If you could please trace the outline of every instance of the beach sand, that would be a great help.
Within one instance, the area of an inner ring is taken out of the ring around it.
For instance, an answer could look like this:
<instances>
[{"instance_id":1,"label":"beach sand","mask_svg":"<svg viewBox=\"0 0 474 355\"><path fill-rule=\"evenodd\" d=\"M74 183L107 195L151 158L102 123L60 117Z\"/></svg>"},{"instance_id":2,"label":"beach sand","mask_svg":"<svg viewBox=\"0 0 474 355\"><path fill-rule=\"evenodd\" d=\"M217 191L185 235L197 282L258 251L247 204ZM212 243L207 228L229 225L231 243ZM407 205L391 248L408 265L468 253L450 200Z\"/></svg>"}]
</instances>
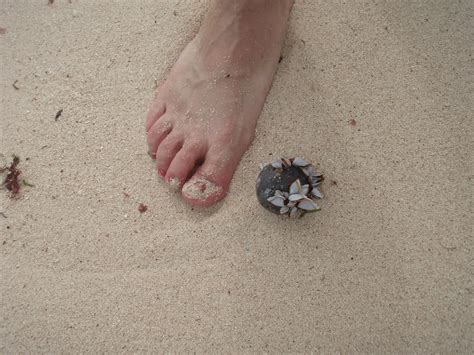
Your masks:
<instances>
[{"instance_id":1,"label":"beach sand","mask_svg":"<svg viewBox=\"0 0 474 355\"><path fill-rule=\"evenodd\" d=\"M347 352L432 353L473 353L473 260L472 255L473 103L473 1L295 1L281 62L258 125L255 141L243 158L225 201L209 209L191 208L161 182L147 153L144 120L155 87L199 28L208 3L200 1L57 0L50 6L46 0L0 0L0 53L1 152L5 161L18 154L23 177L35 187L23 187L20 199L12 200L0 190L1 315L0 352L5 353L192 351ZM324 173L322 211L295 221L280 219L259 206L254 192L259 165L281 155L307 157ZM139 204L147 205L147 211L139 213Z\"/></svg>"}]
</instances>

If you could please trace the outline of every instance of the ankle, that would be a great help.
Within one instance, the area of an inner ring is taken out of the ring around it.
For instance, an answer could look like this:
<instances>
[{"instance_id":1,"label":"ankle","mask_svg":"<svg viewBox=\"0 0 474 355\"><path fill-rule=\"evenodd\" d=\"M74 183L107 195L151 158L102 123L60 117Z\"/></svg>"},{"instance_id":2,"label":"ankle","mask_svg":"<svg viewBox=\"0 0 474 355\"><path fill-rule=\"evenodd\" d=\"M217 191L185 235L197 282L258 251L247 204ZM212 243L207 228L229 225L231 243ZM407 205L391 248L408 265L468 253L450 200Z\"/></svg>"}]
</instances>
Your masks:
<instances>
[{"instance_id":1,"label":"ankle","mask_svg":"<svg viewBox=\"0 0 474 355\"><path fill-rule=\"evenodd\" d=\"M196 38L197 49L207 63L214 64L229 62L239 65L247 65L258 68L260 62L267 62L268 58L278 57L286 30L289 13L294 0L215 0L211 5L204 22Z\"/></svg>"}]
</instances>

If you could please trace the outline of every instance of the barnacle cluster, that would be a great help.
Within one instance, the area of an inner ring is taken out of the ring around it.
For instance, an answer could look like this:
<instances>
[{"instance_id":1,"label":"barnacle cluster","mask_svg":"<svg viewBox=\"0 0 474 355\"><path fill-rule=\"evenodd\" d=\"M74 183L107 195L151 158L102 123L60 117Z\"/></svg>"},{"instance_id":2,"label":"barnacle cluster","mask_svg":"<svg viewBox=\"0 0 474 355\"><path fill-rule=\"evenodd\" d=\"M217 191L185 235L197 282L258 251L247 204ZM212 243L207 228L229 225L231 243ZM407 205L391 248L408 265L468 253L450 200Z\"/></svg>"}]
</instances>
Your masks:
<instances>
[{"instance_id":1,"label":"barnacle cluster","mask_svg":"<svg viewBox=\"0 0 474 355\"><path fill-rule=\"evenodd\" d=\"M291 218L295 218L300 217L307 213L320 210L320 207L316 204L315 199L320 199L323 197L318 187L323 180L323 176L315 171L313 166L302 158L297 157L292 159L282 158L275 160L267 166L263 168L261 173L265 179L265 183L262 182L262 176L259 177L257 184L257 192L259 199L263 206L272 211L283 215L287 214ZM271 203L271 206L266 203Z\"/></svg>"}]
</instances>

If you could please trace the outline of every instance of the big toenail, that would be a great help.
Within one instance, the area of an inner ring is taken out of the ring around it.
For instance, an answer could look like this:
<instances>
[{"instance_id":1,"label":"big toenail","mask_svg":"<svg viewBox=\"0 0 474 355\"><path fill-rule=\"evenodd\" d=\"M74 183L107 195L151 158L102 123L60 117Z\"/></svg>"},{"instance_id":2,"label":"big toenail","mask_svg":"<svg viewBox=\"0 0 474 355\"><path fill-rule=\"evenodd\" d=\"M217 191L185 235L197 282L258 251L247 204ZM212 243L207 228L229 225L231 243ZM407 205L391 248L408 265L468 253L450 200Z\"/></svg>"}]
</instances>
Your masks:
<instances>
[{"instance_id":1,"label":"big toenail","mask_svg":"<svg viewBox=\"0 0 474 355\"><path fill-rule=\"evenodd\" d=\"M199 178L195 180L186 184L183 188L183 193L188 197L194 199L201 200L205 200L211 196L219 194L222 190L222 187L219 186L204 178Z\"/></svg>"}]
</instances>

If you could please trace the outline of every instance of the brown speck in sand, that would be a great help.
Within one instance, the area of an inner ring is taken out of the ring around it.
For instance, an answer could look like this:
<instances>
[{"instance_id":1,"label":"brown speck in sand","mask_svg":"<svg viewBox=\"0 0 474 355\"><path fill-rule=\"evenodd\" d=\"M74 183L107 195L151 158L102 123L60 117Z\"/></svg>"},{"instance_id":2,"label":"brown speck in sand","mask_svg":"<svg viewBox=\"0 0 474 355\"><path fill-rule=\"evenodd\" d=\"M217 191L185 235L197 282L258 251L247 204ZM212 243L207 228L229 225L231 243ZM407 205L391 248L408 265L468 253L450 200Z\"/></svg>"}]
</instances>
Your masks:
<instances>
[{"instance_id":1,"label":"brown speck in sand","mask_svg":"<svg viewBox=\"0 0 474 355\"><path fill-rule=\"evenodd\" d=\"M15 90L19 90L20 88L17 86L18 80L15 80L15 81L12 85Z\"/></svg>"},{"instance_id":2,"label":"brown speck in sand","mask_svg":"<svg viewBox=\"0 0 474 355\"><path fill-rule=\"evenodd\" d=\"M2 34L2 35L6 33L7 31L7 29L2 27L0 27L0 34Z\"/></svg>"},{"instance_id":3,"label":"brown speck in sand","mask_svg":"<svg viewBox=\"0 0 474 355\"><path fill-rule=\"evenodd\" d=\"M335 180L331 180L331 184L335 186L337 186L337 181Z\"/></svg>"},{"instance_id":4,"label":"brown speck in sand","mask_svg":"<svg viewBox=\"0 0 474 355\"><path fill-rule=\"evenodd\" d=\"M0 216L4 217L2 218L7 218L7 216L2 212L0 212Z\"/></svg>"},{"instance_id":5,"label":"brown speck in sand","mask_svg":"<svg viewBox=\"0 0 474 355\"><path fill-rule=\"evenodd\" d=\"M141 203L140 203L138 207L139 212L142 213L146 212L148 208L145 204Z\"/></svg>"},{"instance_id":6,"label":"brown speck in sand","mask_svg":"<svg viewBox=\"0 0 474 355\"><path fill-rule=\"evenodd\" d=\"M177 13L175 9L173 12L174 17L175 16L177 16Z\"/></svg>"},{"instance_id":7,"label":"brown speck in sand","mask_svg":"<svg viewBox=\"0 0 474 355\"><path fill-rule=\"evenodd\" d=\"M22 182L23 185L26 186L30 187L34 187L34 185L27 181L23 179Z\"/></svg>"},{"instance_id":8,"label":"brown speck in sand","mask_svg":"<svg viewBox=\"0 0 474 355\"><path fill-rule=\"evenodd\" d=\"M199 178L186 184L183 188L183 194L192 199L205 200L211 196L216 195L222 191L222 187L215 184L204 178Z\"/></svg>"},{"instance_id":9,"label":"brown speck in sand","mask_svg":"<svg viewBox=\"0 0 474 355\"><path fill-rule=\"evenodd\" d=\"M129 198L130 196L130 194L126 193L128 192L122 191L123 194L125 198Z\"/></svg>"},{"instance_id":10,"label":"brown speck in sand","mask_svg":"<svg viewBox=\"0 0 474 355\"><path fill-rule=\"evenodd\" d=\"M57 121L60 117L62 115L63 109L62 109L58 111L55 116L55 121Z\"/></svg>"},{"instance_id":11,"label":"brown speck in sand","mask_svg":"<svg viewBox=\"0 0 474 355\"><path fill-rule=\"evenodd\" d=\"M356 126L357 123L355 119L351 119L348 121L350 125L355 126Z\"/></svg>"},{"instance_id":12,"label":"brown speck in sand","mask_svg":"<svg viewBox=\"0 0 474 355\"><path fill-rule=\"evenodd\" d=\"M8 171L8 172L2 184L10 193L10 198L16 198L20 191L20 182L19 178L22 172L17 167L20 161L19 157L14 156L12 163L8 167L2 168L2 171Z\"/></svg>"},{"instance_id":13,"label":"brown speck in sand","mask_svg":"<svg viewBox=\"0 0 474 355\"><path fill-rule=\"evenodd\" d=\"M281 63L284 57L282 56L280 56L278 62L279 63Z\"/></svg>"},{"instance_id":14,"label":"brown speck in sand","mask_svg":"<svg viewBox=\"0 0 474 355\"><path fill-rule=\"evenodd\" d=\"M54 4L54 0L48 0L48 5L50 5Z\"/></svg>"}]
</instances>

